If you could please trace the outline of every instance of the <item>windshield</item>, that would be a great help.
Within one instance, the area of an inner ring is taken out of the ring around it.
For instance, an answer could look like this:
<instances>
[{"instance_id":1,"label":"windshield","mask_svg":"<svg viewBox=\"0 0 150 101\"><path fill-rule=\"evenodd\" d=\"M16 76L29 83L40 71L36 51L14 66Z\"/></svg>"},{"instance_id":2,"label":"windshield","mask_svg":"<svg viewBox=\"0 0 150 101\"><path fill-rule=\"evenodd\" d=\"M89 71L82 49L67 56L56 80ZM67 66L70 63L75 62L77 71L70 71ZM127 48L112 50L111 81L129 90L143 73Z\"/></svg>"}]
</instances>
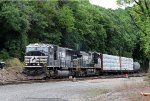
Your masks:
<instances>
[{"instance_id":1,"label":"windshield","mask_svg":"<svg viewBox=\"0 0 150 101\"><path fill-rule=\"evenodd\" d=\"M27 47L26 49L26 53L32 51L42 51L40 52L48 53L48 47Z\"/></svg>"},{"instance_id":2,"label":"windshield","mask_svg":"<svg viewBox=\"0 0 150 101\"><path fill-rule=\"evenodd\" d=\"M45 56L45 54L39 51L30 51L26 53L26 56Z\"/></svg>"}]
</instances>

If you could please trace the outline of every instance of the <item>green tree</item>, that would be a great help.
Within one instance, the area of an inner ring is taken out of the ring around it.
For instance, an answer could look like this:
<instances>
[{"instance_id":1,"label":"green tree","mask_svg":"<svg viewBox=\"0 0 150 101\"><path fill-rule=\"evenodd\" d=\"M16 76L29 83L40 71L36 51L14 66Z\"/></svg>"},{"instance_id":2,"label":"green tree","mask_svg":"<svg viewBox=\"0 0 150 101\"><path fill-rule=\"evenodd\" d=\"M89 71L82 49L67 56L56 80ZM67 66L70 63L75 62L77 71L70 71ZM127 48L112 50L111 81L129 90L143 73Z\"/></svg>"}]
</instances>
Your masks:
<instances>
[{"instance_id":1,"label":"green tree","mask_svg":"<svg viewBox=\"0 0 150 101\"><path fill-rule=\"evenodd\" d=\"M142 41L143 41L142 45L146 54L149 59L150 57L150 39L149 41L150 35L150 27L149 29L150 23L150 11L149 7L150 5L150 1L148 0L118 0L118 3L122 5L127 4L133 3L134 1L135 5L130 9L130 14L132 19L134 23L141 32L140 31L141 36L140 36Z\"/></svg>"},{"instance_id":2,"label":"green tree","mask_svg":"<svg viewBox=\"0 0 150 101\"><path fill-rule=\"evenodd\" d=\"M2 43L3 41L2 46L4 46L7 51L9 52L10 56L14 57L16 56L20 58L21 58L21 54L23 54L23 51L27 43L27 32L30 28L30 11L33 9L29 6L27 6L28 2L22 3L24 2L17 2L13 1L15 2L0 2L1 7L0 16L0 21L2 26L1 33ZM19 55L18 53L19 51Z\"/></svg>"},{"instance_id":3,"label":"green tree","mask_svg":"<svg viewBox=\"0 0 150 101\"><path fill-rule=\"evenodd\" d=\"M0 57L4 57L3 53L7 56L4 58L16 57L23 58L25 46L29 43L49 43L80 50L87 51L98 51L96 52L132 57L133 51L138 43L137 38L141 38L139 36L137 27L134 26L133 21L136 17L131 18L128 14L129 9L121 10L123 9L113 10L107 9L90 4L88 0L84 1L74 0L70 1L70 0L55 0L51 1L6 1L0 2L0 21L1 25L0 30L1 34L0 35L0 40L1 44L0 49Z\"/></svg>"}]
</instances>

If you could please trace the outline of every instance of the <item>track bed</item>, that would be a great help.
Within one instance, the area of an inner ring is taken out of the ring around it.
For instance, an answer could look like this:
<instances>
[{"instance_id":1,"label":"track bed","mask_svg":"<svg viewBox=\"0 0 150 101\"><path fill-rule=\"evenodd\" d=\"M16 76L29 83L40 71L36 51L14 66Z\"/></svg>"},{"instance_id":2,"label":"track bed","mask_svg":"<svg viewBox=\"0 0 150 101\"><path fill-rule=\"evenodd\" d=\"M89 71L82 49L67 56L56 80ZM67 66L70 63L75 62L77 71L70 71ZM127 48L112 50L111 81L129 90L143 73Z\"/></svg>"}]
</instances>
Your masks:
<instances>
[{"instance_id":1,"label":"track bed","mask_svg":"<svg viewBox=\"0 0 150 101\"><path fill-rule=\"evenodd\" d=\"M112 75L114 74L110 75L96 76L82 77L76 77L71 79L67 78L56 78L54 79L50 78L52 79L40 80L36 80L38 79L34 80L35 79L28 80L20 80L8 81L4 81L0 82L0 85L7 85L20 84L24 84L39 83L52 82L67 81L81 81L85 80L100 79L108 79L119 78L123 78L138 77L142 77L147 75L144 73L137 73L135 74L126 74L128 75L124 74L118 75Z\"/></svg>"}]
</instances>

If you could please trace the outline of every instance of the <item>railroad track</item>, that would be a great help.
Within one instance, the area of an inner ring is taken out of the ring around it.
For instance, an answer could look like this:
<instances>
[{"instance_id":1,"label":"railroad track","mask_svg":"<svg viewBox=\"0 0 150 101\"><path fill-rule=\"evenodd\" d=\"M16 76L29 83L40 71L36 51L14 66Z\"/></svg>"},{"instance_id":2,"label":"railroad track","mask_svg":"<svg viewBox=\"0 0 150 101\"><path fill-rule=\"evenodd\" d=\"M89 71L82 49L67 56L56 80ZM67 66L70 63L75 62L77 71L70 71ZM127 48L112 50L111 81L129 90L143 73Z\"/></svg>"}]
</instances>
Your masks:
<instances>
[{"instance_id":1,"label":"railroad track","mask_svg":"<svg viewBox=\"0 0 150 101\"><path fill-rule=\"evenodd\" d=\"M65 78L50 79L44 80L20 80L10 81L6 81L0 82L0 85L9 85L24 84L28 84L37 83L52 82L67 81L80 81L86 80L99 79L106 79L121 78L126 78L130 77L128 78L133 77L142 77L147 75L145 73L141 73L139 74L132 74L124 75L126 74L122 75L124 74L120 75L112 75L98 76L84 77L76 77L76 79L74 80L74 77L73 79Z\"/></svg>"}]
</instances>

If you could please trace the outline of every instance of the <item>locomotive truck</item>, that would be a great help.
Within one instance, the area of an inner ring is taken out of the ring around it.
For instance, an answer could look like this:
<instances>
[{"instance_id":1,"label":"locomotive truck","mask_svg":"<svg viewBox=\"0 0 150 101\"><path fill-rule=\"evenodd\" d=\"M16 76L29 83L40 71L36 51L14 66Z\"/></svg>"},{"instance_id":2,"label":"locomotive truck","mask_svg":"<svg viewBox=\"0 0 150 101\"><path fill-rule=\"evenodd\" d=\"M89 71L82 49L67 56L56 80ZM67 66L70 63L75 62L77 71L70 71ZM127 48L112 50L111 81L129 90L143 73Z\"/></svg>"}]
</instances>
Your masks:
<instances>
[{"instance_id":1,"label":"locomotive truck","mask_svg":"<svg viewBox=\"0 0 150 101\"><path fill-rule=\"evenodd\" d=\"M40 79L48 77L50 78L59 77L78 76L86 76L101 75L105 73L120 73L135 72L139 70L140 69L140 65L138 62L134 62L133 59L134 58L130 58L124 57L111 55L99 53L100 52L91 52L77 51L69 48L61 47L57 46L59 45L47 44L38 43L34 43L27 46L26 45L25 60L25 64L23 72L24 75L30 77L34 78L33 77Z\"/></svg>"}]
</instances>

